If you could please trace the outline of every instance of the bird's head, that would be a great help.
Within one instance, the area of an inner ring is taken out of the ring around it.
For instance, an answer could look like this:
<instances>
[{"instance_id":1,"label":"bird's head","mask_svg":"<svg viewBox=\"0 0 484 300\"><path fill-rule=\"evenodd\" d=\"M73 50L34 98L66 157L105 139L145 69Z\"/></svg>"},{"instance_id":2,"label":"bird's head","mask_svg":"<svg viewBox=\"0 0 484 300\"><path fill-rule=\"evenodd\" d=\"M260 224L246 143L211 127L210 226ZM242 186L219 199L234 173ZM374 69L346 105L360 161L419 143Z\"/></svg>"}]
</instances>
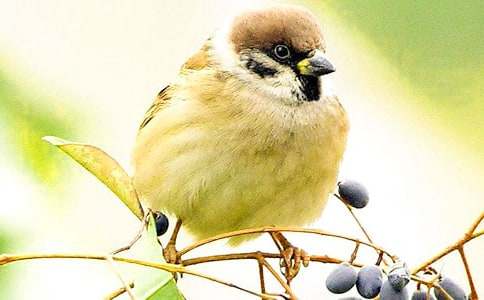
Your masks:
<instances>
[{"instance_id":1,"label":"bird's head","mask_svg":"<svg viewBox=\"0 0 484 300\"><path fill-rule=\"evenodd\" d=\"M312 13L304 9L292 6L280 6L244 12L231 20L224 28L217 32L213 40L213 53L216 61L222 70L235 76L256 92L260 92L291 105L303 103L309 101L318 101L322 93L321 76L334 72L335 69L325 56L325 45L319 23Z\"/></svg>"}]
</instances>

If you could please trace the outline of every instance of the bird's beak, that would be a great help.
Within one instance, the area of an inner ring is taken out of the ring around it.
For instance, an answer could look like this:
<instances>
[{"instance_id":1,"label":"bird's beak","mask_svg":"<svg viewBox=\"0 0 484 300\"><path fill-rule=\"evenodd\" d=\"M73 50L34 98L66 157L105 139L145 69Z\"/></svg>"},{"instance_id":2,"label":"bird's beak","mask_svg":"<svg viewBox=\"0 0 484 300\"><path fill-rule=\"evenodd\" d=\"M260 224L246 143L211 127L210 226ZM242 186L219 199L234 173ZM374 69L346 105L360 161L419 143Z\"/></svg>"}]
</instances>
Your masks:
<instances>
[{"instance_id":1,"label":"bird's beak","mask_svg":"<svg viewBox=\"0 0 484 300\"><path fill-rule=\"evenodd\" d=\"M330 73L335 72L335 68L325 57L322 51L316 50L313 55L298 62L297 65L297 69L299 70L300 74L304 75L315 76L315 77L325 75Z\"/></svg>"}]
</instances>

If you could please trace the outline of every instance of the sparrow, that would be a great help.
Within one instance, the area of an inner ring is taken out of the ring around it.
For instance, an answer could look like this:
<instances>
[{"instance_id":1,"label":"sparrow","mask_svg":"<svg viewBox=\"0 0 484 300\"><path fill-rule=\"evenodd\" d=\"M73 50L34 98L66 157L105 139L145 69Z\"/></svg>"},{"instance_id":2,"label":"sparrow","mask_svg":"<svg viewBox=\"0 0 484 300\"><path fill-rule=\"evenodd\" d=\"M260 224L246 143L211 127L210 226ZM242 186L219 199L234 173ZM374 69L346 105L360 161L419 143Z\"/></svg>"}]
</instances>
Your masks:
<instances>
[{"instance_id":1,"label":"sparrow","mask_svg":"<svg viewBox=\"0 0 484 300\"><path fill-rule=\"evenodd\" d=\"M339 168L345 148L349 126L347 116L337 97L325 95L324 76L336 71L325 55L326 46L318 20L309 10L293 6L279 6L242 12L212 35L197 52L186 61L174 82L161 90L148 110L140 126L133 153L134 185L144 204L154 210L161 210L177 217L176 233L181 225L197 239L237 230L262 226L302 226L317 219L321 214L329 195L335 187ZM284 250L291 250L291 255L298 251L280 235L275 235ZM233 237L228 244L238 245L248 237Z\"/></svg>"}]
</instances>

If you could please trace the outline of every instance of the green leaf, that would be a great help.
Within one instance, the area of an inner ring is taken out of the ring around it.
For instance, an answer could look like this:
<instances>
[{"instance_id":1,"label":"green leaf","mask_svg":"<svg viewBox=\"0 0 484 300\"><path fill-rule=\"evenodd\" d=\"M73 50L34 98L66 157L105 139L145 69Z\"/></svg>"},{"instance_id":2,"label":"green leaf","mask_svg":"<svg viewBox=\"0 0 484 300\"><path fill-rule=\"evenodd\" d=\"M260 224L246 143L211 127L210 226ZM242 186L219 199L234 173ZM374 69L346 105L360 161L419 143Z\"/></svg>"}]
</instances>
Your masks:
<instances>
[{"instance_id":1,"label":"green leaf","mask_svg":"<svg viewBox=\"0 0 484 300\"><path fill-rule=\"evenodd\" d=\"M171 273L163 270L153 268L129 265L124 267L123 278L127 281L132 281L134 284L133 293L137 299L145 299L156 300L160 299L169 300L183 300L184 298L178 289ZM155 222L152 214L149 215L148 224L141 237L131 248L128 252L128 256L136 259L141 260L159 263L165 263L162 253L162 248L158 241Z\"/></svg>"},{"instance_id":2,"label":"green leaf","mask_svg":"<svg viewBox=\"0 0 484 300\"><path fill-rule=\"evenodd\" d=\"M85 144L76 143L64 140L60 138L52 136L47 136L42 139L57 147L67 154L95 176L111 190L139 219L143 218L144 214L130 177L122 167L110 156L102 150L94 146Z\"/></svg>"},{"instance_id":3,"label":"green leaf","mask_svg":"<svg viewBox=\"0 0 484 300\"><path fill-rule=\"evenodd\" d=\"M116 161L101 149L91 145L76 143L64 140L57 137L47 136L42 139L57 147L67 154L95 176L120 198L125 205L142 221L144 214L130 177ZM123 270L120 274L126 282L133 282L134 284L132 291L136 299L145 299L156 300L160 299L173 300L184 300L183 296L176 286L172 273L159 269L141 266L127 265L116 265ZM165 263L163 256L163 250L158 240L156 230L156 226L152 213L148 217L148 223L143 232L140 238L130 249L127 253L128 256L138 260L148 261L158 263Z\"/></svg>"}]
</instances>

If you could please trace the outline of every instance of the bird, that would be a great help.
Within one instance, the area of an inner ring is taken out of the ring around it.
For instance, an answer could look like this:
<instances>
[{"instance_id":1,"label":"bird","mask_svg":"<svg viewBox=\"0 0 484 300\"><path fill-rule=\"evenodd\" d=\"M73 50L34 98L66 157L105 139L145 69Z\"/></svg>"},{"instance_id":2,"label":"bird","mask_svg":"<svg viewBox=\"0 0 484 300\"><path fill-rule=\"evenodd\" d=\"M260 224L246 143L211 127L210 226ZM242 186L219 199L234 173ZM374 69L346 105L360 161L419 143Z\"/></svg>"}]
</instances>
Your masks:
<instances>
[{"instance_id":1,"label":"bird","mask_svg":"<svg viewBox=\"0 0 484 300\"><path fill-rule=\"evenodd\" d=\"M134 186L145 206L174 215L177 219L176 233L181 225L198 240L236 230L263 226L303 226L319 218L330 194L334 189L346 145L349 123L345 110L336 96L326 94L325 76L335 71L326 54L326 44L319 21L309 9L296 6L281 5L242 11L210 36L196 53L183 64L175 80L161 90L146 113L138 131L132 156ZM287 259L299 259L305 252L299 251L280 234L273 236ZM228 243L235 246L252 237L232 237Z\"/></svg>"}]
</instances>

